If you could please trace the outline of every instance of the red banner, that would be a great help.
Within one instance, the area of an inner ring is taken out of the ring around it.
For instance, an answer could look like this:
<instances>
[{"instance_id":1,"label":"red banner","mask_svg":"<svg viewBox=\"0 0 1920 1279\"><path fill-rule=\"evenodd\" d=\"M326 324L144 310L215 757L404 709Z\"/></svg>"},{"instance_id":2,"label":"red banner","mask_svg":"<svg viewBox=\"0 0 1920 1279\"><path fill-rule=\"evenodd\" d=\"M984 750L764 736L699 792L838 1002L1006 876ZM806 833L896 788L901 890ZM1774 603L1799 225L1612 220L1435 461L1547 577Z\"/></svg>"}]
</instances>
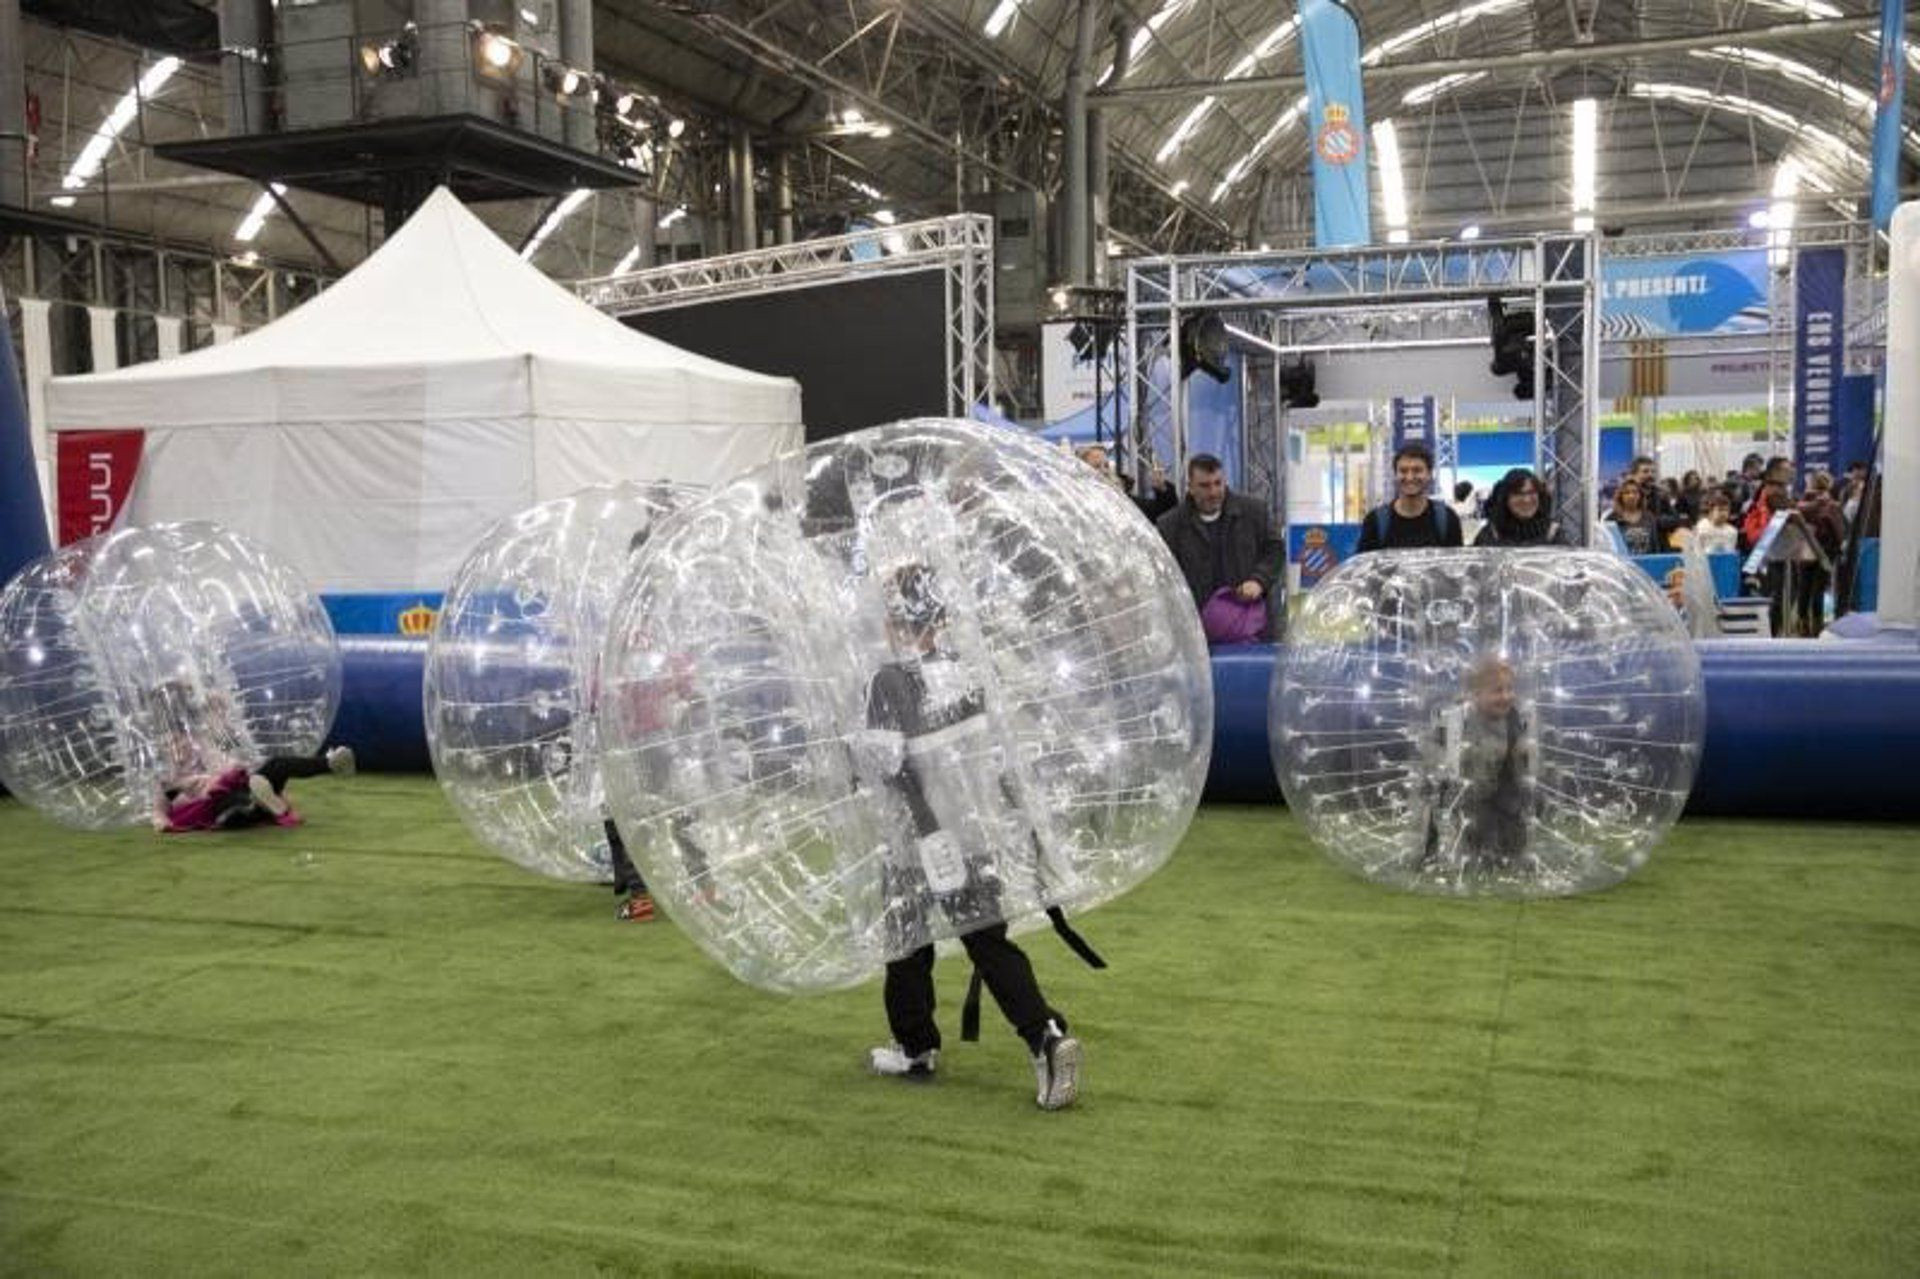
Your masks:
<instances>
[{"instance_id":1,"label":"red banner","mask_svg":"<svg viewBox=\"0 0 1920 1279\"><path fill-rule=\"evenodd\" d=\"M127 501L140 462L145 432L137 430L71 431L57 433L57 484L60 545L64 545L110 530Z\"/></svg>"}]
</instances>

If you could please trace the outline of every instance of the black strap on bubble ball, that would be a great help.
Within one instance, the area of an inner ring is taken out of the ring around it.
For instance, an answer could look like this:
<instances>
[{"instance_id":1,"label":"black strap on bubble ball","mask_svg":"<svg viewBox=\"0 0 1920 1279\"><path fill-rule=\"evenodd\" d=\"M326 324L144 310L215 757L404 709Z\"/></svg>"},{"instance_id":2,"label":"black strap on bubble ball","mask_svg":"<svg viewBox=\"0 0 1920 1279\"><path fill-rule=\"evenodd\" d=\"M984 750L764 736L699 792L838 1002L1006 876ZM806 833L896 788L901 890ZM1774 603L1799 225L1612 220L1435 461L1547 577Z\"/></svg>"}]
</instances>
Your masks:
<instances>
[{"instance_id":1,"label":"black strap on bubble ball","mask_svg":"<svg viewBox=\"0 0 1920 1279\"><path fill-rule=\"evenodd\" d=\"M1068 923L1063 910L1057 906L1047 908L1047 915L1055 931L1066 945L1090 967L1103 970L1109 966L1102 956ZM979 969L975 967L972 971L962 1010L961 1035L963 1042L977 1042L979 1038L983 979Z\"/></svg>"}]
</instances>

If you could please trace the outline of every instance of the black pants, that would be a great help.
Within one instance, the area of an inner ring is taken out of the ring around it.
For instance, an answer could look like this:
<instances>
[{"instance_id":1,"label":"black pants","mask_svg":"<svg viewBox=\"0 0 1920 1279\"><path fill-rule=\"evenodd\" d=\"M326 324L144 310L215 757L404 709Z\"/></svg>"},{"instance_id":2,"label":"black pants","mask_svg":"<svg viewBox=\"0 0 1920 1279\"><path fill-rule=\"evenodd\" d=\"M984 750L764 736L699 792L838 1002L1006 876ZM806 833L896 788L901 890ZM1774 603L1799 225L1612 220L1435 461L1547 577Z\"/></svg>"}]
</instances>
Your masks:
<instances>
[{"instance_id":1,"label":"black pants","mask_svg":"<svg viewBox=\"0 0 1920 1279\"><path fill-rule=\"evenodd\" d=\"M604 822L605 835L609 844L614 892L620 895L649 891L640 872L634 864L614 821L610 818ZM669 819L672 838L682 854L688 878L696 882L705 879L708 865L704 851L691 837L692 819L683 813Z\"/></svg>"},{"instance_id":2,"label":"black pants","mask_svg":"<svg viewBox=\"0 0 1920 1279\"><path fill-rule=\"evenodd\" d=\"M1040 1049L1049 1019L1066 1026L1064 1017L1049 1007L1038 986L1030 961L1021 949L1008 939L1006 925L1000 922L964 935L961 940L984 984L1005 1016L1033 1052ZM933 975L935 948L930 944L886 966L884 1000L891 1032L906 1054L915 1056L940 1046L941 1038L934 1016L936 1002Z\"/></svg>"},{"instance_id":3,"label":"black pants","mask_svg":"<svg viewBox=\"0 0 1920 1279\"><path fill-rule=\"evenodd\" d=\"M271 757L252 772L266 778L276 794L283 793L286 782L291 779L312 777L328 773L332 770L323 756L307 757Z\"/></svg>"},{"instance_id":4,"label":"black pants","mask_svg":"<svg viewBox=\"0 0 1920 1279\"><path fill-rule=\"evenodd\" d=\"M331 772L330 767L322 756L308 757L271 757L250 773L266 778L276 795L283 793L286 784L290 779L317 776ZM225 796L213 824L223 829L234 829L272 821L272 815L257 805L248 789L240 788Z\"/></svg>"},{"instance_id":5,"label":"black pants","mask_svg":"<svg viewBox=\"0 0 1920 1279\"><path fill-rule=\"evenodd\" d=\"M644 880L632 861L614 821L610 818L604 822L605 835L609 845L613 875L613 892L622 896L634 893L647 891Z\"/></svg>"}]
</instances>

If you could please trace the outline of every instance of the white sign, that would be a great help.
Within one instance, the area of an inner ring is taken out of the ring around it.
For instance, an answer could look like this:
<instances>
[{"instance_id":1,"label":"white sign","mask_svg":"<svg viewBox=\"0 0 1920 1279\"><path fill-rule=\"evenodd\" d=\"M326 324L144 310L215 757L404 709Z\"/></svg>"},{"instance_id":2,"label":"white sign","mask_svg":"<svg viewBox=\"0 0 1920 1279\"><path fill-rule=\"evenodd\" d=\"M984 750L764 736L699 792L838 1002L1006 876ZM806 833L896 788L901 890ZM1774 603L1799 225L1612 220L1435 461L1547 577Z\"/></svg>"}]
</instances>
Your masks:
<instances>
[{"instance_id":1,"label":"white sign","mask_svg":"<svg viewBox=\"0 0 1920 1279\"><path fill-rule=\"evenodd\" d=\"M1090 347L1083 356L1076 354L1070 336L1076 325L1072 323L1051 323L1041 326L1042 416L1051 424L1086 409L1095 403L1095 361ZM1113 387L1104 387L1110 394Z\"/></svg>"}]
</instances>

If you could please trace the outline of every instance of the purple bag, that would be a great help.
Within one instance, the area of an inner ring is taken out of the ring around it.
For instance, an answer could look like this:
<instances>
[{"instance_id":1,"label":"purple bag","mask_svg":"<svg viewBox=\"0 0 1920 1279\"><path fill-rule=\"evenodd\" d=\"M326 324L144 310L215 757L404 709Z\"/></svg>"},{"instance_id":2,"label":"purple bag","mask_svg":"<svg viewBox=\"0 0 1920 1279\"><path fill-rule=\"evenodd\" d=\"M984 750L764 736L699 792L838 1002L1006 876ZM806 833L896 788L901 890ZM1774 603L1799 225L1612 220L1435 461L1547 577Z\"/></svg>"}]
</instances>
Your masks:
<instances>
[{"instance_id":1,"label":"purple bag","mask_svg":"<svg viewBox=\"0 0 1920 1279\"><path fill-rule=\"evenodd\" d=\"M1210 644L1223 645L1256 643L1263 639L1267 626L1267 611L1265 598L1245 602L1238 598L1235 587L1219 589L1211 595L1200 610L1204 633Z\"/></svg>"}]
</instances>

